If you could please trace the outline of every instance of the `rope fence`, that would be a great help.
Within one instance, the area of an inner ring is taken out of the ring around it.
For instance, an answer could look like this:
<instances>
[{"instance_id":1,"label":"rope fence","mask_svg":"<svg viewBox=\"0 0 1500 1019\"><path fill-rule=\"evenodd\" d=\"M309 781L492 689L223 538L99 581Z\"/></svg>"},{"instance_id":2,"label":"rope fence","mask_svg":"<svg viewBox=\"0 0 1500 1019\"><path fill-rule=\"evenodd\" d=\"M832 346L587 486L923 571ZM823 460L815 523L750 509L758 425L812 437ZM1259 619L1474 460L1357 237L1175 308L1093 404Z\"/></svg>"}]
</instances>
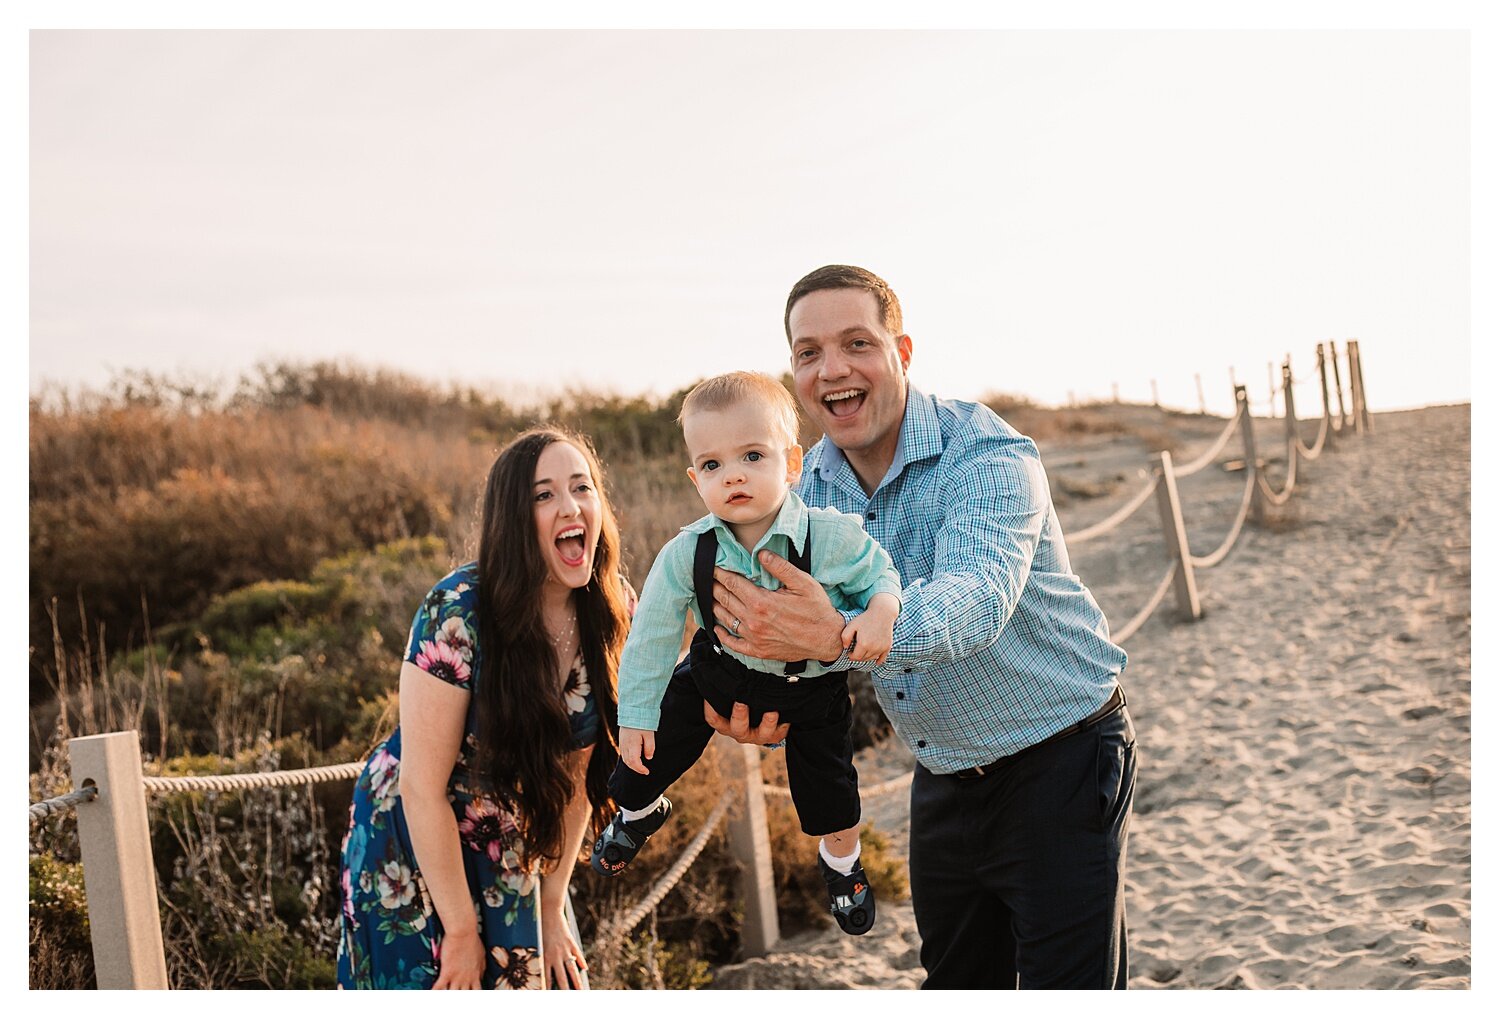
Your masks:
<instances>
[{"instance_id":1,"label":"rope fence","mask_svg":"<svg viewBox=\"0 0 1500 1019\"><path fill-rule=\"evenodd\" d=\"M1200 615L1193 572L1221 564L1240 539L1247 519L1262 518L1265 505L1284 506L1297 486L1299 461L1320 457L1331 436L1373 431L1364 392L1358 341L1349 340L1345 357L1352 411L1346 414L1336 351L1327 356L1319 343L1316 375L1294 381L1289 360L1281 366L1288 474L1280 491L1271 489L1255 451L1252 403L1246 386L1234 385L1236 410L1209 446L1189 463L1174 467L1169 453L1161 452L1152 478L1104 520L1066 536L1074 546L1114 531L1156 494L1170 562L1144 606L1111 636L1117 644L1130 640L1155 613L1175 586L1182 615L1193 620ZM143 776L136 732L80 737L68 742L76 791L29 805L32 821L73 809L79 816L79 838L88 885L89 912L99 987L167 987L145 801L145 793L226 792L357 779L365 761L281 771L199 776ZM1244 442L1246 480L1239 507L1222 543L1206 556L1190 553L1175 482L1209 467L1222 453L1238 430ZM689 844L640 901L600 924L593 946L597 951L615 945L648 916L683 878L725 818L737 794L747 795L752 814L765 795L790 798L788 787L762 782L747 772L727 788ZM1323 411L1314 445L1306 446L1298 433L1293 386L1316 377L1320 381ZM862 796L879 797L908 787L914 775L909 772L863 788ZM753 873L769 874L769 856L746 866ZM1327 381L1332 368L1339 420L1336 424ZM776 930L773 898L770 931Z\"/></svg>"},{"instance_id":2,"label":"rope fence","mask_svg":"<svg viewBox=\"0 0 1500 1019\"><path fill-rule=\"evenodd\" d=\"M98 791L96 786L86 786L84 788L30 805L29 820L39 820L55 814L63 813L79 804L92 801L97 798Z\"/></svg>"}]
</instances>

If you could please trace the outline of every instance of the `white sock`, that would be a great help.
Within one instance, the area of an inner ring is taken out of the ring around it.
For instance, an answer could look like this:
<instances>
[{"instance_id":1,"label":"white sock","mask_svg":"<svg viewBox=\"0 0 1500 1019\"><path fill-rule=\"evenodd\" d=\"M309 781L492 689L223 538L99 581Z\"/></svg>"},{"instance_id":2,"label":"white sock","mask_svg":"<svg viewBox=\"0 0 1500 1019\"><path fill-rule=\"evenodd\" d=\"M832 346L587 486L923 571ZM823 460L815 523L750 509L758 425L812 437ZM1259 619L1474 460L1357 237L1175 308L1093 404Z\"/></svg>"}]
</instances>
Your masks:
<instances>
[{"instance_id":1,"label":"white sock","mask_svg":"<svg viewBox=\"0 0 1500 1019\"><path fill-rule=\"evenodd\" d=\"M632 822L648 816L657 810L661 803L661 797L650 805L643 809L639 810L632 810L622 807L621 812L625 821Z\"/></svg>"},{"instance_id":2,"label":"white sock","mask_svg":"<svg viewBox=\"0 0 1500 1019\"><path fill-rule=\"evenodd\" d=\"M843 857L835 857L830 854L825 840L820 839L819 848L819 856L829 867L837 872L846 876L851 874L859 859L861 846L858 838L853 851L850 855Z\"/></svg>"}]
</instances>

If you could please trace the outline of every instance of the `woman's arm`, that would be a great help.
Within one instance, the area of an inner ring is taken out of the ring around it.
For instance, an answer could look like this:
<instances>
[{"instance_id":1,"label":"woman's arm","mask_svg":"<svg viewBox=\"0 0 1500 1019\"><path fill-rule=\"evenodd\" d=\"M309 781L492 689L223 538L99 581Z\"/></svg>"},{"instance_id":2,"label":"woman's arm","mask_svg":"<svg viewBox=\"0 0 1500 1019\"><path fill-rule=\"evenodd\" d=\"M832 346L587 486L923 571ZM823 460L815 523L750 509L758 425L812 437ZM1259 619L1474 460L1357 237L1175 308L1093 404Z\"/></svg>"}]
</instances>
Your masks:
<instances>
[{"instance_id":1,"label":"woman's arm","mask_svg":"<svg viewBox=\"0 0 1500 1019\"><path fill-rule=\"evenodd\" d=\"M587 766L594 749L592 745L571 753L569 760L574 786L574 794L565 809L562 855L554 869L543 876L541 883L542 937L544 956L544 969L549 987L564 989L584 989L584 975L587 965L580 948L574 940L565 916L564 905L574 867L579 856L590 813L590 806L586 786Z\"/></svg>"},{"instance_id":2,"label":"woman's arm","mask_svg":"<svg viewBox=\"0 0 1500 1019\"><path fill-rule=\"evenodd\" d=\"M399 788L416 861L443 928L438 977L433 989L478 989L487 962L478 930L475 909L464 872L457 821L447 795L447 787L462 743L469 693L405 661L400 674L399 712L402 741Z\"/></svg>"}]
</instances>

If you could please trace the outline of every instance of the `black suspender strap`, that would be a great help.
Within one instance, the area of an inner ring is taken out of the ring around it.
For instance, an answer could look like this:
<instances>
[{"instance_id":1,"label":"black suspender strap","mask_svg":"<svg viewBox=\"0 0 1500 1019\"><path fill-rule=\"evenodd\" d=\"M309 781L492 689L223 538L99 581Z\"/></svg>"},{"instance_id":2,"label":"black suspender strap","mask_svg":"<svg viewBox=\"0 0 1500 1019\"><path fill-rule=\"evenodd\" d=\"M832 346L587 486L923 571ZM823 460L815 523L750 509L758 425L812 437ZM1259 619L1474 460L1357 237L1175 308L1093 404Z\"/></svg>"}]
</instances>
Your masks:
<instances>
[{"instance_id":1,"label":"black suspender strap","mask_svg":"<svg viewBox=\"0 0 1500 1019\"><path fill-rule=\"evenodd\" d=\"M809 519L806 539L800 553L793 543L790 549L792 554L790 561L795 567L806 573L811 573L810 566L811 538L811 522ZM788 676L796 676L801 674L807 666L807 659L785 663L784 674Z\"/></svg>"},{"instance_id":2,"label":"black suspender strap","mask_svg":"<svg viewBox=\"0 0 1500 1019\"><path fill-rule=\"evenodd\" d=\"M715 620L712 595L713 575L718 545L716 531L712 527L700 534L696 545L693 570L693 582L703 625L716 650L721 646L714 630Z\"/></svg>"},{"instance_id":3,"label":"black suspender strap","mask_svg":"<svg viewBox=\"0 0 1500 1019\"><path fill-rule=\"evenodd\" d=\"M712 585L718 543L715 529L711 528L699 534L695 550L693 572L693 583L703 626L717 649L719 642L713 629L716 619L713 610ZM800 552L792 543L790 563L805 573L810 573L811 541L810 521L807 537ZM784 675L797 676L805 670L807 663L806 659L785 664Z\"/></svg>"}]
</instances>

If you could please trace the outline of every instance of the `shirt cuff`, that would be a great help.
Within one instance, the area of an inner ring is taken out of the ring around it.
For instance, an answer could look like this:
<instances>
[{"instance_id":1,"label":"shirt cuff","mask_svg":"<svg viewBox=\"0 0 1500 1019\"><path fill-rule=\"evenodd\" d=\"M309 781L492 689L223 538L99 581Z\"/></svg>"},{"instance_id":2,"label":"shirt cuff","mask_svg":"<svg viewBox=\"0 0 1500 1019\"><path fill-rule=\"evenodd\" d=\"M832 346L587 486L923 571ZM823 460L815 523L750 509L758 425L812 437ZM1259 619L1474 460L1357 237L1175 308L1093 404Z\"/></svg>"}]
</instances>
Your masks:
<instances>
[{"instance_id":1,"label":"shirt cuff","mask_svg":"<svg viewBox=\"0 0 1500 1019\"><path fill-rule=\"evenodd\" d=\"M655 732L658 728L660 720L660 709L633 709L622 706L618 710L617 722L620 727L631 728Z\"/></svg>"},{"instance_id":2,"label":"shirt cuff","mask_svg":"<svg viewBox=\"0 0 1500 1019\"><path fill-rule=\"evenodd\" d=\"M820 664L829 671L845 671L856 667L849 655L848 649L844 648L836 659L829 661L820 660ZM861 614L861 610L839 610L846 626L855 618Z\"/></svg>"}]
</instances>

